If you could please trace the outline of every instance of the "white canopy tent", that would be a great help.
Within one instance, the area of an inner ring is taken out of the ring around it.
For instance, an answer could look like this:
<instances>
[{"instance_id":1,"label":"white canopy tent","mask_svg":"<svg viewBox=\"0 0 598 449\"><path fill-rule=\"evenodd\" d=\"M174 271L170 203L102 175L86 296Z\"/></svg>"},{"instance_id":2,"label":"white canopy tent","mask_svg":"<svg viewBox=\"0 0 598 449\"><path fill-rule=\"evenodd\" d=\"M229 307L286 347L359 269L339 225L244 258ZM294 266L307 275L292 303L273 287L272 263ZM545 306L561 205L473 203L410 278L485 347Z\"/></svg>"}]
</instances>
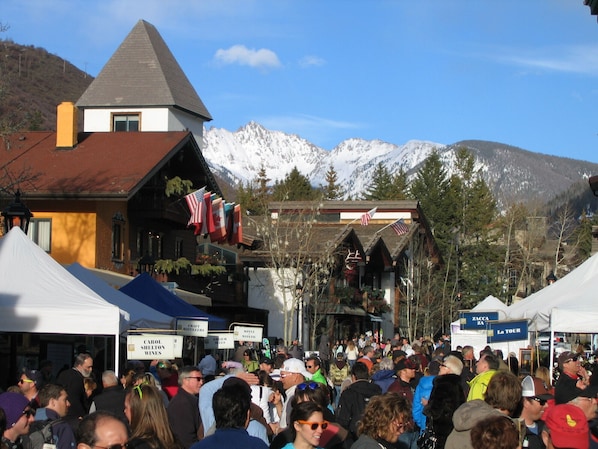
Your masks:
<instances>
[{"instance_id":1,"label":"white canopy tent","mask_svg":"<svg viewBox=\"0 0 598 449\"><path fill-rule=\"evenodd\" d=\"M509 317L514 319L523 318L530 320L530 330L540 332L550 332L550 342L554 342L556 332L579 333L598 333L598 311L596 307L596 291L598 291L598 254L595 254L578 267L560 279L510 307L508 313ZM554 351L550 351L550 367L554 365Z\"/></svg>"},{"instance_id":2,"label":"white canopy tent","mask_svg":"<svg viewBox=\"0 0 598 449\"><path fill-rule=\"evenodd\" d=\"M457 320L451 323L451 346L454 351L459 346L464 346L468 345L472 346L477 357L482 349L488 345L487 340L487 334L486 330L465 330L461 329L460 320ZM503 302L494 296L490 295L473 308L472 307L471 312L498 312L499 320L505 320L507 317L508 306ZM501 350L506 357L512 351L519 357L518 350L525 347L529 344L529 340L523 341L499 342L490 344L491 348Z\"/></svg>"},{"instance_id":3,"label":"white canopy tent","mask_svg":"<svg viewBox=\"0 0 598 449\"><path fill-rule=\"evenodd\" d=\"M104 300L97 294L73 276L43 250L29 239L20 228L15 227L0 240L0 331L8 332L115 336L114 367L118 368L119 352L119 335L128 328L129 314Z\"/></svg>"},{"instance_id":4,"label":"white canopy tent","mask_svg":"<svg viewBox=\"0 0 598 449\"><path fill-rule=\"evenodd\" d=\"M530 331L543 332L598 333L598 309L596 305L596 293L598 289L598 254L595 254L578 267L557 281L511 306L508 311L508 316L513 319L526 318L530 320Z\"/></svg>"}]
</instances>

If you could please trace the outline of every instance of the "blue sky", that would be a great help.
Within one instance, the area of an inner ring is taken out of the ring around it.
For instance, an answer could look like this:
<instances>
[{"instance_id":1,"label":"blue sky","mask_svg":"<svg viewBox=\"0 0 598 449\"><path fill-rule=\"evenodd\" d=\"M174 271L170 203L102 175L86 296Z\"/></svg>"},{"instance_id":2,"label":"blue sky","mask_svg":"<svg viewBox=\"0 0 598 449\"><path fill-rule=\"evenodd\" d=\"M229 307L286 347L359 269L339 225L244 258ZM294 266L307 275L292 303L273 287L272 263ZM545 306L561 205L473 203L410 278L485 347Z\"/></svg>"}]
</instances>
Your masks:
<instances>
[{"instance_id":1,"label":"blue sky","mask_svg":"<svg viewBox=\"0 0 598 449\"><path fill-rule=\"evenodd\" d=\"M532 151L598 162L598 82L598 22L580 0L170 0L1 0L0 22L11 27L1 37L22 44L42 47L95 76L140 18L155 25L214 118L209 125L233 131L253 120L271 129L297 134L328 150L347 138L378 139L400 145L413 139L449 144L466 139L492 140Z\"/></svg>"}]
</instances>

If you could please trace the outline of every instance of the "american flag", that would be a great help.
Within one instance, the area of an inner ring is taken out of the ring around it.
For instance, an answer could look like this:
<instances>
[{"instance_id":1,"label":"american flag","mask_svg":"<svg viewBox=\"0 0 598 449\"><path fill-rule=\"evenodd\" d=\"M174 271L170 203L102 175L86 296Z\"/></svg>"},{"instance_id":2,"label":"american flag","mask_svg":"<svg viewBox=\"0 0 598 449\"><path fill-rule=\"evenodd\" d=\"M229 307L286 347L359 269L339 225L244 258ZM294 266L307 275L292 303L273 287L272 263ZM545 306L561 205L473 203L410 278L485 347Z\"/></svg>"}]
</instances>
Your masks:
<instances>
[{"instance_id":1,"label":"american flag","mask_svg":"<svg viewBox=\"0 0 598 449\"><path fill-rule=\"evenodd\" d=\"M191 215L188 224L188 226L192 224L198 225L202 223L202 211L204 203L204 199L205 187L185 196L185 199L189 208Z\"/></svg>"},{"instance_id":2,"label":"american flag","mask_svg":"<svg viewBox=\"0 0 598 449\"><path fill-rule=\"evenodd\" d=\"M404 219L400 219L395 222L390 225L390 226L396 234L400 236L405 234L409 232L409 226L405 224Z\"/></svg>"},{"instance_id":3,"label":"american flag","mask_svg":"<svg viewBox=\"0 0 598 449\"><path fill-rule=\"evenodd\" d=\"M377 210L377 206L376 208L374 208L369 211L361 216L361 225L364 226L368 226L369 223L371 219L374 215Z\"/></svg>"}]
</instances>

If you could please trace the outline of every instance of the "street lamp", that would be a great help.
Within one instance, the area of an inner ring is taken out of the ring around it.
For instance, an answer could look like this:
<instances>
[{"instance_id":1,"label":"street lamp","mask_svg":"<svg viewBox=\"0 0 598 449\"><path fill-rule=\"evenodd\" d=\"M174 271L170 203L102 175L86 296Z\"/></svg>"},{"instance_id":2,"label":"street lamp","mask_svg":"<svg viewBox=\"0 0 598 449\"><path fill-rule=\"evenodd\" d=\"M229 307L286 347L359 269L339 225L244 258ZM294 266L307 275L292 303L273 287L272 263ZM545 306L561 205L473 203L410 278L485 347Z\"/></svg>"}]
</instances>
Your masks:
<instances>
[{"instance_id":1,"label":"street lamp","mask_svg":"<svg viewBox=\"0 0 598 449\"><path fill-rule=\"evenodd\" d=\"M33 216L33 215L28 207L20 201L21 194L19 190L15 194L15 199L13 203L9 204L6 208L2 210L1 214L4 219L4 231L6 235L13 227L18 226L27 235L30 220Z\"/></svg>"},{"instance_id":2,"label":"street lamp","mask_svg":"<svg viewBox=\"0 0 598 449\"><path fill-rule=\"evenodd\" d=\"M296 299L297 303L296 305L297 309L296 312L297 340L302 344L303 330L303 285L300 283L298 283L295 288Z\"/></svg>"}]
</instances>

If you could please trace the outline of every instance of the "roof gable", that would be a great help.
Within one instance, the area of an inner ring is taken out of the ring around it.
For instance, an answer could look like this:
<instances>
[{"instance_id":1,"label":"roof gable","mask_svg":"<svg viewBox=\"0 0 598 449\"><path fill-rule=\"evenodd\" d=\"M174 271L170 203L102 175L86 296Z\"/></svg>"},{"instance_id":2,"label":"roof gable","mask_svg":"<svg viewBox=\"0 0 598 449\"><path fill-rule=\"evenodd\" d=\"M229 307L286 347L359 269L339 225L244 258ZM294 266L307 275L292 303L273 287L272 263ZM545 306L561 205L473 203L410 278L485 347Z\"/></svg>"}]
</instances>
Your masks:
<instances>
[{"instance_id":1,"label":"roof gable","mask_svg":"<svg viewBox=\"0 0 598 449\"><path fill-rule=\"evenodd\" d=\"M26 178L21 185L21 189L27 192L28 197L107 197L131 198L162 166L187 145L192 145L187 154L196 162L189 160L184 164L200 168L208 165L199 151L191 133L190 132L132 132L79 134L79 144L73 149L66 150L56 148L56 134L52 132L35 132L21 133L8 140L11 144L9 150L0 140L0 169L15 179ZM214 183L211 173L205 173L208 180ZM219 192L218 185L209 187Z\"/></svg>"},{"instance_id":2,"label":"roof gable","mask_svg":"<svg viewBox=\"0 0 598 449\"><path fill-rule=\"evenodd\" d=\"M213 119L156 28L147 22L140 20L135 26L78 101L77 106L82 108L111 107L172 106L207 120Z\"/></svg>"}]
</instances>

